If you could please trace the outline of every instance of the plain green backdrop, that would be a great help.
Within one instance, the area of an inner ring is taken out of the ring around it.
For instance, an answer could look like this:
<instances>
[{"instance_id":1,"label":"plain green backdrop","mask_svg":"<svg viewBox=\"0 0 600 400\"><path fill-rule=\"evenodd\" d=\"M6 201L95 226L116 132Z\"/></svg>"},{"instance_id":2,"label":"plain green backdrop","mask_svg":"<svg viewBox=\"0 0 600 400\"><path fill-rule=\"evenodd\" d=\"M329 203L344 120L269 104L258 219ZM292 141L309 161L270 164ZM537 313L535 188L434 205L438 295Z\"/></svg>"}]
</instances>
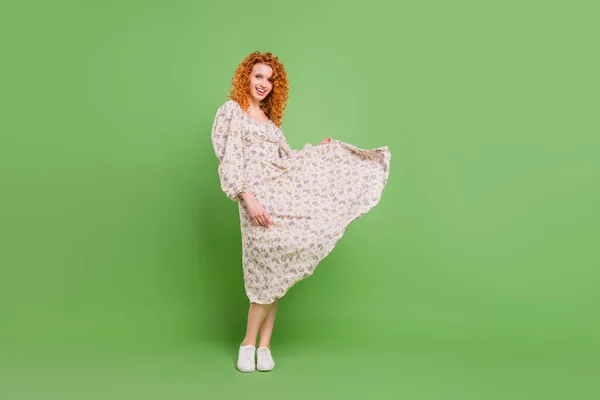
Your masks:
<instances>
[{"instance_id":1,"label":"plain green backdrop","mask_svg":"<svg viewBox=\"0 0 600 400\"><path fill-rule=\"evenodd\" d=\"M2 2L0 18L2 116L1 121L1 331L5 398L83 398L91 387L99 398L184 398L237 396L271 383L276 395L290 389L299 396L372 395L376 398L438 399L593 398L599 352L600 212L598 8L590 1L312 1L118 1ZM294 149L330 136L363 148L389 147L392 152L391 174L380 204L350 225L334 251L319 266L312 277L297 284L281 301L272 343L277 368L270 374L242 376L234 370L237 347L243 338L248 302L243 288L238 207L221 192L210 132L217 108L225 101L233 74L242 58L254 50L274 52L285 65L292 88L282 129ZM127 366L115 372L111 359Z\"/></svg>"}]
</instances>

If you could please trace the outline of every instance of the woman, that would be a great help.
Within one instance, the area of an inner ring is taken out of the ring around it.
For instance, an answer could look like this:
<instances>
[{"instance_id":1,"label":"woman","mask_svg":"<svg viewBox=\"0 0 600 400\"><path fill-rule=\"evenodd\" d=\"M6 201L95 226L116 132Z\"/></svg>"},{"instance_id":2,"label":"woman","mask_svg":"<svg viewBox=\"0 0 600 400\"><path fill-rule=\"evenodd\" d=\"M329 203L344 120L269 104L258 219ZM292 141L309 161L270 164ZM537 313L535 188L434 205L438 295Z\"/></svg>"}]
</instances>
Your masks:
<instances>
[{"instance_id":1,"label":"woman","mask_svg":"<svg viewBox=\"0 0 600 400\"><path fill-rule=\"evenodd\" d=\"M288 98L289 84L284 67L275 55L255 51L247 56L239 65L234 75L228 100L218 108L214 122L211 137L219 163L218 170L222 189L231 200L239 202L239 212L242 234L244 286L250 303L245 337L239 348L237 367L242 372L273 370L275 364L270 351L270 342L279 300L297 282L313 274L318 263L330 253L350 223L365 214L378 203L388 179L391 153L386 146L371 150L365 150L331 138L324 139L315 147L307 143L301 151L291 149L280 127ZM260 331L260 338L256 352L256 340ZM255 351L259 360L255 364Z\"/></svg>"}]
</instances>

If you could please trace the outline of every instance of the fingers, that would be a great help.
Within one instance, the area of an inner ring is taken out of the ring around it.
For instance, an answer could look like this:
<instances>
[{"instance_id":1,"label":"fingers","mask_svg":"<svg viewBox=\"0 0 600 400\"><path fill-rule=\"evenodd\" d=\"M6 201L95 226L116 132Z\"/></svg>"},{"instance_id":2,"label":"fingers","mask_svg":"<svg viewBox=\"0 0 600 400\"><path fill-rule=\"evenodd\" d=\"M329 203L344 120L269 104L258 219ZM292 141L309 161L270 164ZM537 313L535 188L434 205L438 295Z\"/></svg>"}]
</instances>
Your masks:
<instances>
[{"instance_id":1,"label":"fingers","mask_svg":"<svg viewBox=\"0 0 600 400\"><path fill-rule=\"evenodd\" d=\"M262 217L263 216L259 215L256 217L257 223L257 225L262 226L264 226L263 223Z\"/></svg>"},{"instance_id":2,"label":"fingers","mask_svg":"<svg viewBox=\"0 0 600 400\"><path fill-rule=\"evenodd\" d=\"M267 225L266 226L268 230L269 228L269 227L273 225L271 218L271 217L267 212L266 217L266 221Z\"/></svg>"},{"instance_id":3,"label":"fingers","mask_svg":"<svg viewBox=\"0 0 600 400\"><path fill-rule=\"evenodd\" d=\"M250 218L255 225L262 226L267 229L271 226L273 226L270 213L260 204L257 202L252 202L249 210Z\"/></svg>"},{"instance_id":4,"label":"fingers","mask_svg":"<svg viewBox=\"0 0 600 400\"><path fill-rule=\"evenodd\" d=\"M262 217L262 226L263 226L268 229L273 225L269 214L268 213L264 213Z\"/></svg>"},{"instance_id":5,"label":"fingers","mask_svg":"<svg viewBox=\"0 0 600 400\"><path fill-rule=\"evenodd\" d=\"M266 214L260 214L251 219L257 225L262 226L268 229L273 225L272 221L269 214L265 213Z\"/></svg>"}]
</instances>

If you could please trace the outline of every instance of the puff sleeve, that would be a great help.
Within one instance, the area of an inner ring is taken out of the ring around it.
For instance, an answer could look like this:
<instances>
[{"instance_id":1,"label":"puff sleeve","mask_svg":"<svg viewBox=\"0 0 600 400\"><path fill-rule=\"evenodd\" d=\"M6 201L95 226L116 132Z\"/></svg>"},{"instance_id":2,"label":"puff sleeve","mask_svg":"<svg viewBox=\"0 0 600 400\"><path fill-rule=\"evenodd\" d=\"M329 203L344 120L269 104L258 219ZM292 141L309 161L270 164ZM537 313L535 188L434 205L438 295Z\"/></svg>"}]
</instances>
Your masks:
<instances>
[{"instance_id":1,"label":"puff sleeve","mask_svg":"<svg viewBox=\"0 0 600 400\"><path fill-rule=\"evenodd\" d=\"M244 165L243 144L236 114L231 100L218 107L212 129L211 137L216 156L219 160L218 172L222 189L229 198L234 201L240 201L243 193L251 190L245 175Z\"/></svg>"}]
</instances>

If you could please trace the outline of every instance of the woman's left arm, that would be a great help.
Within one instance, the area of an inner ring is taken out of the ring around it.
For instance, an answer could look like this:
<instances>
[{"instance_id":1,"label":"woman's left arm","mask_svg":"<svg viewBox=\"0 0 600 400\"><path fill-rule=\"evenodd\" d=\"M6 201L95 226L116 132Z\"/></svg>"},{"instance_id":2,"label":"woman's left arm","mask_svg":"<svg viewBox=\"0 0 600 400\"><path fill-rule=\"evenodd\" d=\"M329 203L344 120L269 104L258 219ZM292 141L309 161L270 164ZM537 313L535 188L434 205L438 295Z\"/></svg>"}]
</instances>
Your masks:
<instances>
[{"instance_id":1,"label":"woman's left arm","mask_svg":"<svg viewBox=\"0 0 600 400\"><path fill-rule=\"evenodd\" d=\"M280 135L279 148L279 153L281 158L291 157L295 156L300 152L309 148L313 146L309 143L308 143L304 145L302 150L295 150L291 149L291 148L282 132Z\"/></svg>"},{"instance_id":2,"label":"woman's left arm","mask_svg":"<svg viewBox=\"0 0 600 400\"><path fill-rule=\"evenodd\" d=\"M294 156L302 151L303 151L312 147L310 143L304 145L302 150L293 150L289 145L285 137L282 132L280 139L279 148L280 157L287 157ZM320 145L329 144L333 138L327 138L317 144Z\"/></svg>"}]
</instances>

